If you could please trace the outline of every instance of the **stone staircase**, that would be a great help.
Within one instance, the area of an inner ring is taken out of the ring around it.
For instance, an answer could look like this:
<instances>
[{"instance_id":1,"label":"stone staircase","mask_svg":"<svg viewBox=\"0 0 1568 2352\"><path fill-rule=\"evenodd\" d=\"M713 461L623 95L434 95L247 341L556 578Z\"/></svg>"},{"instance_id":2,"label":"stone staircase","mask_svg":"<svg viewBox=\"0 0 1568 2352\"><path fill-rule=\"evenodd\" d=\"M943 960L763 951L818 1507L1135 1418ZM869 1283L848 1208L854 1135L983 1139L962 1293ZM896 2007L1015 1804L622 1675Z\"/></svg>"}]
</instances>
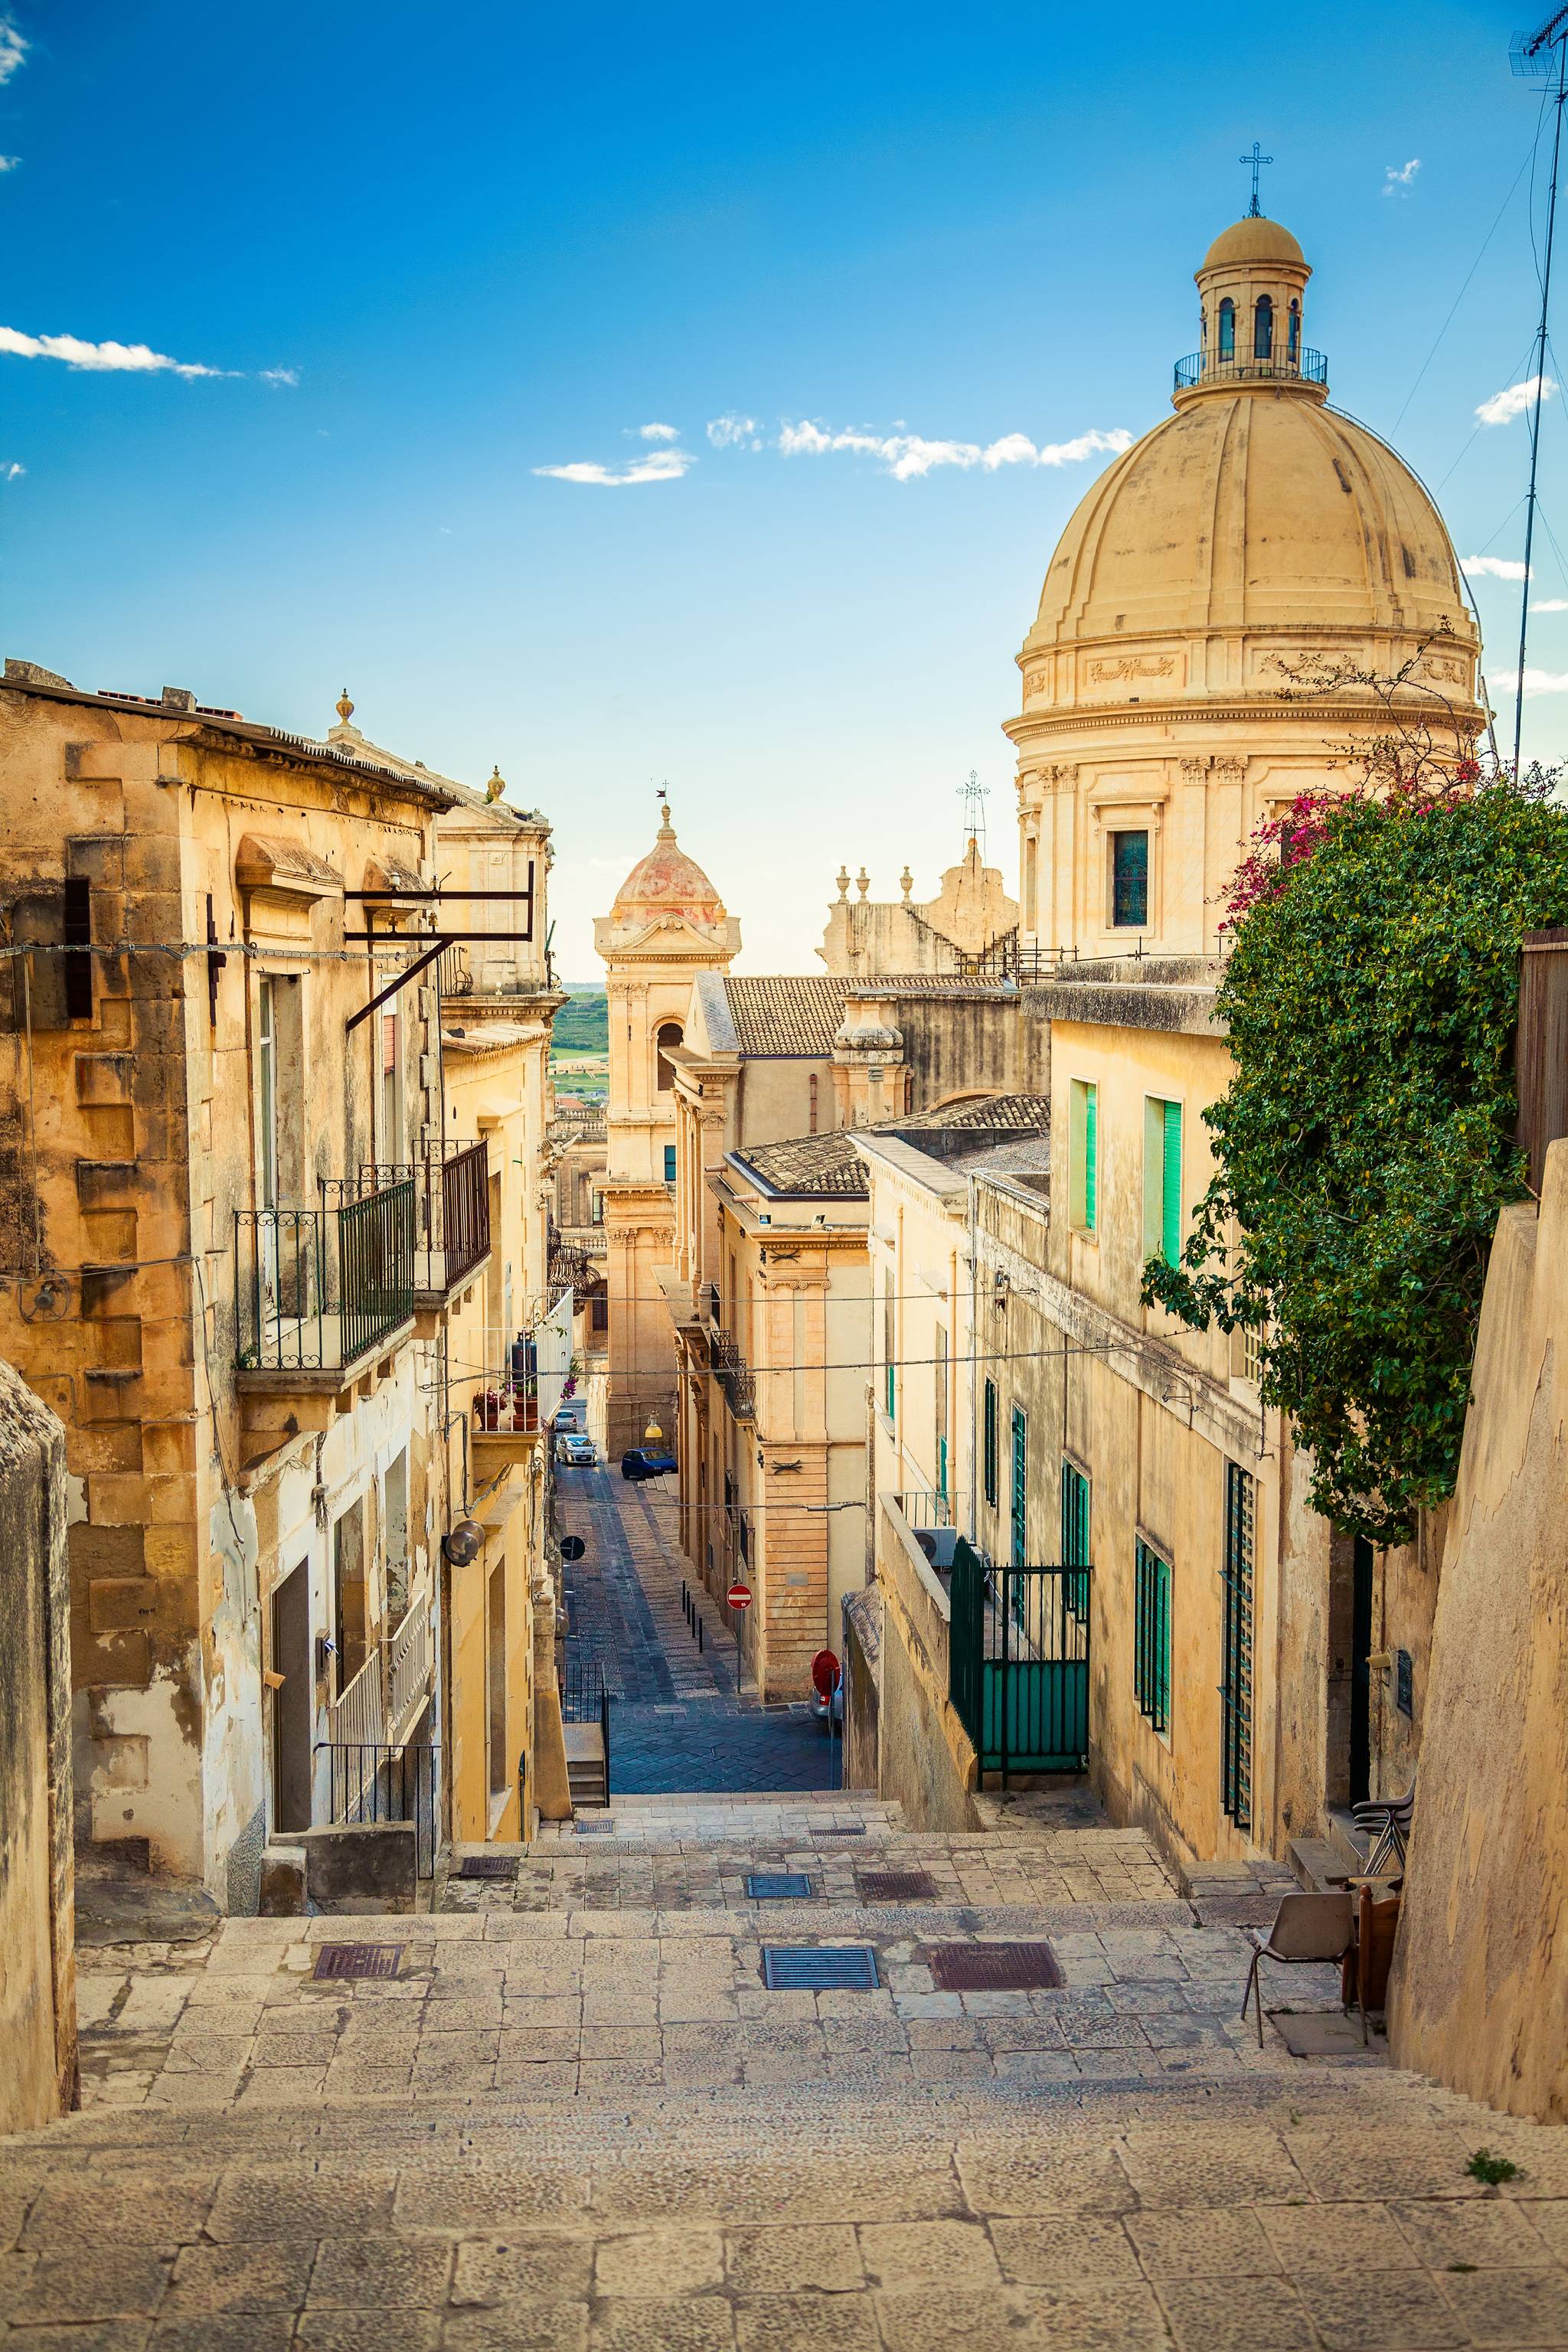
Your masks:
<instances>
[{"instance_id":1,"label":"stone staircase","mask_svg":"<svg viewBox=\"0 0 1568 2352\"><path fill-rule=\"evenodd\" d=\"M1568 2343L1568 2135L1496 2117L1376 2063L1299 2061L1238 2018L1247 1947L1237 1927L1200 1915L1227 1895L1177 1890L1143 1837L1047 1808L963 1835L911 1831L895 1807L847 1795L622 1801L515 1853L515 1878L442 1877L430 1912L397 1917L239 1920L184 1943L110 1946L83 1956L85 2107L48 2131L0 2143L0 2309L18 2352L213 2352L289 2346L312 2351L809 2352L939 2352L939 2347L1286 2347ZM766 1989L763 1950L870 1952L866 1990ZM951 1954L992 1965L999 1947L1046 1943L1060 1983L954 1990ZM1333 1987L1300 1969L1265 1998L1333 2007ZM1520 2172L1492 2191L1466 2170L1479 2146L1512 2158ZM368 1975L317 1976L321 1950L353 1944ZM747 1886L756 1877L805 1880L781 1900Z\"/></svg>"}]
</instances>

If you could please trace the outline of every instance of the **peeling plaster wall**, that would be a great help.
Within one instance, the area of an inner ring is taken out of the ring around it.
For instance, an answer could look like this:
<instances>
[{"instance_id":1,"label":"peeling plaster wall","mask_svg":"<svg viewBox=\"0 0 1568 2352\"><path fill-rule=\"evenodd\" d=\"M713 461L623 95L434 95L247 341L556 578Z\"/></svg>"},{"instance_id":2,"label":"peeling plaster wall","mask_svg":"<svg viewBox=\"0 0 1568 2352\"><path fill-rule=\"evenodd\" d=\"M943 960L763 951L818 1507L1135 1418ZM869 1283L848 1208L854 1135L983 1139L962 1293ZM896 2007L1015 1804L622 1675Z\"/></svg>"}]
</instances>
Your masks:
<instances>
[{"instance_id":1,"label":"peeling plaster wall","mask_svg":"<svg viewBox=\"0 0 1568 2352\"><path fill-rule=\"evenodd\" d=\"M66 1546L65 1432L9 1366L0 1363L0 2134L37 2128L71 2105L75 2079L76 2040L69 1706L68 1579Z\"/></svg>"},{"instance_id":2,"label":"peeling plaster wall","mask_svg":"<svg viewBox=\"0 0 1568 2352\"><path fill-rule=\"evenodd\" d=\"M1418 1791L1390 2001L1391 2048L1397 2062L1509 2112L1568 2123L1568 1967L1560 1939L1568 1899L1568 1622L1563 1535L1568 1511L1568 1141L1550 1147L1539 1213L1529 1203L1502 1212L1488 1273L1458 1485L1449 1513L1433 1635Z\"/></svg>"}]
</instances>

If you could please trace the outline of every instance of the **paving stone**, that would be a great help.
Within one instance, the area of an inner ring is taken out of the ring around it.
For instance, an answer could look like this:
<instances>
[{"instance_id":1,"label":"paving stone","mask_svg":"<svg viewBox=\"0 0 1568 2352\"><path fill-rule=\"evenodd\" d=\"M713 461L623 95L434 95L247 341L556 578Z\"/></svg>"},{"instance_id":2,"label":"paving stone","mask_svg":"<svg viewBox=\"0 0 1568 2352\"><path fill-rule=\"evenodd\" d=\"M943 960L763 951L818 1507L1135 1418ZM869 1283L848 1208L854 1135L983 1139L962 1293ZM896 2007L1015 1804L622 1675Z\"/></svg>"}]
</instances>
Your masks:
<instances>
[{"instance_id":1,"label":"paving stone","mask_svg":"<svg viewBox=\"0 0 1568 2352\"><path fill-rule=\"evenodd\" d=\"M309 2304L360 2309L438 2306L445 2304L452 2264L450 2248L437 2241L423 2243L392 2236L360 2236L347 2239L326 2239L321 2242L309 2286Z\"/></svg>"},{"instance_id":2,"label":"paving stone","mask_svg":"<svg viewBox=\"0 0 1568 2352\"><path fill-rule=\"evenodd\" d=\"M352 2310L307 2306L300 2318L293 2342L299 2352L436 2352L442 2340L441 2315L432 2311Z\"/></svg>"},{"instance_id":3,"label":"paving stone","mask_svg":"<svg viewBox=\"0 0 1568 2352\"><path fill-rule=\"evenodd\" d=\"M1388 2209L1421 2263L1435 2271L1460 2263L1478 2267L1540 2267L1541 2241L1526 2208L1501 2200L1467 2199L1394 2203Z\"/></svg>"},{"instance_id":4,"label":"paving stone","mask_svg":"<svg viewBox=\"0 0 1568 2352\"><path fill-rule=\"evenodd\" d=\"M971 2293L928 2291L913 2294L880 2294L875 2301L885 2352L948 2352L956 2346L988 2352L1001 2343L1019 2352L1157 2352L1170 2341L1158 2306L1147 2285L1001 2288Z\"/></svg>"},{"instance_id":5,"label":"paving stone","mask_svg":"<svg viewBox=\"0 0 1568 2352\"><path fill-rule=\"evenodd\" d=\"M719 2231L656 2230L626 2232L598 2240L595 2252L595 2282L597 2294L607 2296L679 2296L721 2285L724 2281L724 2242Z\"/></svg>"},{"instance_id":6,"label":"paving stone","mask_svg":"<svg viewBox=\"0 0 1568 2352\"><path fill-rule=\"evenodd\" d=\"M212 2183L164 2172L160 2178L125 2179L91 2178L47 2185L34 2201L21 2239L24 2246L56 2250L64 2242L132 2244L174 2252L181 2242L198 2237L214 2200Z\"/></svg>"},{"instance_id":7,"label":"paving stone","mask_svg":"<svg viewBox=\"0 0 1568 2352\"><path fill-rule=\"evenodd\" d=\"M856 2231L847 2225L823 2225L815 2227L764 2227L731 2229L724 2233L728 2280L742 2294L759 2296L814 2290L837 2293L860 2288L866 2282Z\"/></svg>"},{"instance_id":8,"label":"paving stone","mask_svg":"<svg viewBox=\"0 0 1568 2352\"><path fill-rule=\"evenodd\" d=\"M29 2326L13 2327L5 2339L6 2352L143 2352L152 2336L150 2323L118 2320L74 2326L37 2327Z\"/></svg>"},{"instance_id":9,"label":"paving stone","mask_svg":"<svg viewBox=\"0 0 1568 2352\"><path fill-rule=\"evenodd\" d=\"M1156 2281L1169 2277L1247 2275L1273 2277L1279 2273L1281 2264L1254 2210L1245 2207L1205 2211L1195 2221L1189 2208L1143 2212L1128 2216L1123 2226L1148 2275Z\"/></svg>"},{"instance_id":10,"label":"paving stone","mask_svg":"<svg viewBox=\"0 0 1568 2352\"><path fill-rule=\"evenodd\" d=\"M874 2299L869 2293L805 2292L742 2297L735 2306L736 2342L741 2352L879 2352L879 2341Z\"/></svg>"},{"instance_id":11,"label":"paving stone","mask_svg":"<svg viewBox=\"0 0 1568 2352\"><path fill-rule=\"evenodd\" d=\"M389 2223L396 2176L394 2168L317 2169L307 2161L231 2169L222 2179L206 2224L208 2236L218 2242L345 2235L383 2229Z\"/></svg>"},{"instance_id":12,"label":"paving stone","mask_svg":"<svg viewBox=\"0 0 1568 2352\"><path fill-rule=\"evenodd\" d=\"M184 2247L176 2261L163 2310L168 2318L231 2312L295 2311L303 2303L315 2252L314 2243L281 2242Z\"/></svg>"},{"instance_id":13,"label":"paving stone","mask_svg":"<svg viewBox=\"0 0 1568 2352\"><path fill-rule=\"evenodd\" d=\"M1310 2317L1294 2286L1276 2278L1208 2276L1160 2281L1160 2295L1179 2352L1311 2352L1317 2341Z\"/></svg>"},{"instance_id":14,"label":"paving stone","mask_svg":"<svg viewBox=\"0 0 1568 2352\"><path fill-rule=\"evenodd\" d=\"M1468 2336L1430 2277L1421 2273L1353 2274L1300 2273L1295 2282L1307 2311L1329 2352L1395 2352L1395 2347L1440 2347L1463 2345Z\"/></svg>"},{"instance_id":15,"label":"paving stone","mask_svg":"<svg viewBox=\"0 0 1568 2352\"><path fill-rule=\"evenodd\" d=\"M441 2340L444 2352L586 2352L588 2334L588 2305L582 2303L552 2302L542 2305L524 2300L488 2308L458 2312L447 2319Z\"/></svg>"},{"instance_id":16,"label":"paving stone","mask_svg":"<svg viewBox=\"0 0 1568 2352\"><path fill-rule=\"evenodd\" d=\"M1568 2344L1568 2277L1560 2266L1542 2268L1479 2268L1468 2275L1447 2268L1438 2273L1436 2283L1467 2336L1476 2346L1501 2347L1557 2346Z\"/></svg>"},{"instance_id":17,"label":"paving stone","mask_svg":"<svg viewBox=\"0 0 1568 2352\"><path fill-rule=\"evenodd\" d=\"M153 2315L162 2300L171 2267L167 2259L123 2247L83 2246L64 2253L41 2253L13 2308L13 2323L18 2326Z\"/></svg>"},{"instance_id":18,"label":"paving stone","mask_svg":"<svg viewBox=\"0 0 1568 2352\"><path fill-rule=\"evenodd\" d=\"M1000 2284L1001 2273L989 2239L981 2224L966 2221L940 2221L862 2224L858 2231L861 2255L871 2285L894 2290L925 2284L949 2284L965 2288Z\"/></svg>"},{"instance_id":19,"label":"paving stone","mask_svg":"<svg viewBox=\"0 0 1568 2352\"><path fill-rule=\"evenodd\" d=\"M560 2233L524 2231L502 2238L465 2240L458 2248L451 2290L453 2305L489 2305L527 2296L541 2300L582 2298L590 2292L594 2250L587 2241Z\"/></svg>"},{"instance_id":20,"label":"paving stone","mask_svg":"<svg viewBox=\"0 0 1568 2352\"><path fill-rule=\"evenodd\" d=\"M987 2226L1004 2278L1017 2284L1133 2281L1140 2276L1139 2262L1121 2221L1069 2208L1026 2218L993 2220Z\"/></svg>"},{"instance_id":21,"label":"paving stone","mask_svg":"<svg viewBox=\"0 0 1568 2352\"><path fill-rule=\"evenodd\" d=\"M196 2318L175 2319L158 2326L147 2340L153 2352L279 2352L295 2341L293 2315L280 2312L214 2314Z\"/></svg>"},{"instance_id":22,"label":"paving stone","mask_svg":"<svg viewBox=\"0 0 1568 2352\"><path fill-rule=\"evenodd\" d=\"M1367 2270L1410 2269L1420 2265L1408 2235L1400 2230L1388 2209L1380 2202L1327 2204L1303 2200L1292 2205L1260 2204L1255 2209L1260 2224L1287 2271L1342 2269L1353 2273Z\"/></svg>"}]
</instances>

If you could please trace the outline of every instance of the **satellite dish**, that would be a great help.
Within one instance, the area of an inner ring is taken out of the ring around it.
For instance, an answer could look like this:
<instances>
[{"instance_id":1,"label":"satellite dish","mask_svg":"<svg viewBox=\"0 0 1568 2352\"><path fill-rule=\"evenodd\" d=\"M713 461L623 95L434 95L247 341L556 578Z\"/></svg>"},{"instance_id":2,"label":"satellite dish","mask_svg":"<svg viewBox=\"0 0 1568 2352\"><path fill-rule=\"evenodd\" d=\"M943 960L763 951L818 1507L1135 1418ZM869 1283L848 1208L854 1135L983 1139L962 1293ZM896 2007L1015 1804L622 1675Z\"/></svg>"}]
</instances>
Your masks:
<instances>
[{"instance_id":1,"label":"satellite dish","mask_svg":"<svg viewBox=\"0 0 1568 2352\"><path fill-rule=\"evenodd\" d=\"M575 1562L584 1557L585 1546L583 1538L574 1535L567 1535L561 1539L560 1548L562 1559L568 1562Z\"/></svg>"},{"instance_id":2,"label":"satellite dish","mask_svg":"<svg viewBox=\"0 0 1568 2352\"><path fill-rule=\"evenodd\" d=\"M478 1522L469 1517L457 1523L443 1538L442 1550L450 1564L458 1566L468 1565L478 1557L483 1546L484 1531Z\"/></svg>"}]
</instances>

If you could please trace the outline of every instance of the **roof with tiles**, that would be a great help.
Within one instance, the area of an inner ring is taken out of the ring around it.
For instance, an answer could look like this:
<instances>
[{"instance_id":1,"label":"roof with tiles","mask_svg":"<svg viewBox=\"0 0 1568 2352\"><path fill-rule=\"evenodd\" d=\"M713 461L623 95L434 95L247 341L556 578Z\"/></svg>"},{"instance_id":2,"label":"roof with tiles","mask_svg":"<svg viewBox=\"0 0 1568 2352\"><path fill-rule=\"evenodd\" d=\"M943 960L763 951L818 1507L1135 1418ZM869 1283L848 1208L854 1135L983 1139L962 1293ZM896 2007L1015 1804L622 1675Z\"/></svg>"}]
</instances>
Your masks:
<instances>
[{"instance_id":1,"label":"roof with tiles","mask_svg":"<svg viewBox=\"0 0 1568 2352\"><path fill-rule=\"evenodd\" d=\"M1050 1128L1050 1105L1046 1097L1016 1094L971 1097L860 1129L840 1129L765 1144L731 1155L740 1171L757 1179L770 1194L807 1198L868 1198L867 1173L856 1148L856 1137L892 1133L911 1141L922 1131L974 1133L977 1151L992 1138L1027 1138L1031 1148Z\"/></svg>"},{"instance_id":2,"label":"roof with tiles","mask_svg":"<svg viewBox=\"0 0 1568 2352\"><path fill-rule=\"evenodd\" d=\"M843 1017L846 993L844 980L825 975L806 977L769 976L724 978L722 984L740 1055L762 1057L833 1057L835 1036Z\"/></svg>"}]
</instances>

